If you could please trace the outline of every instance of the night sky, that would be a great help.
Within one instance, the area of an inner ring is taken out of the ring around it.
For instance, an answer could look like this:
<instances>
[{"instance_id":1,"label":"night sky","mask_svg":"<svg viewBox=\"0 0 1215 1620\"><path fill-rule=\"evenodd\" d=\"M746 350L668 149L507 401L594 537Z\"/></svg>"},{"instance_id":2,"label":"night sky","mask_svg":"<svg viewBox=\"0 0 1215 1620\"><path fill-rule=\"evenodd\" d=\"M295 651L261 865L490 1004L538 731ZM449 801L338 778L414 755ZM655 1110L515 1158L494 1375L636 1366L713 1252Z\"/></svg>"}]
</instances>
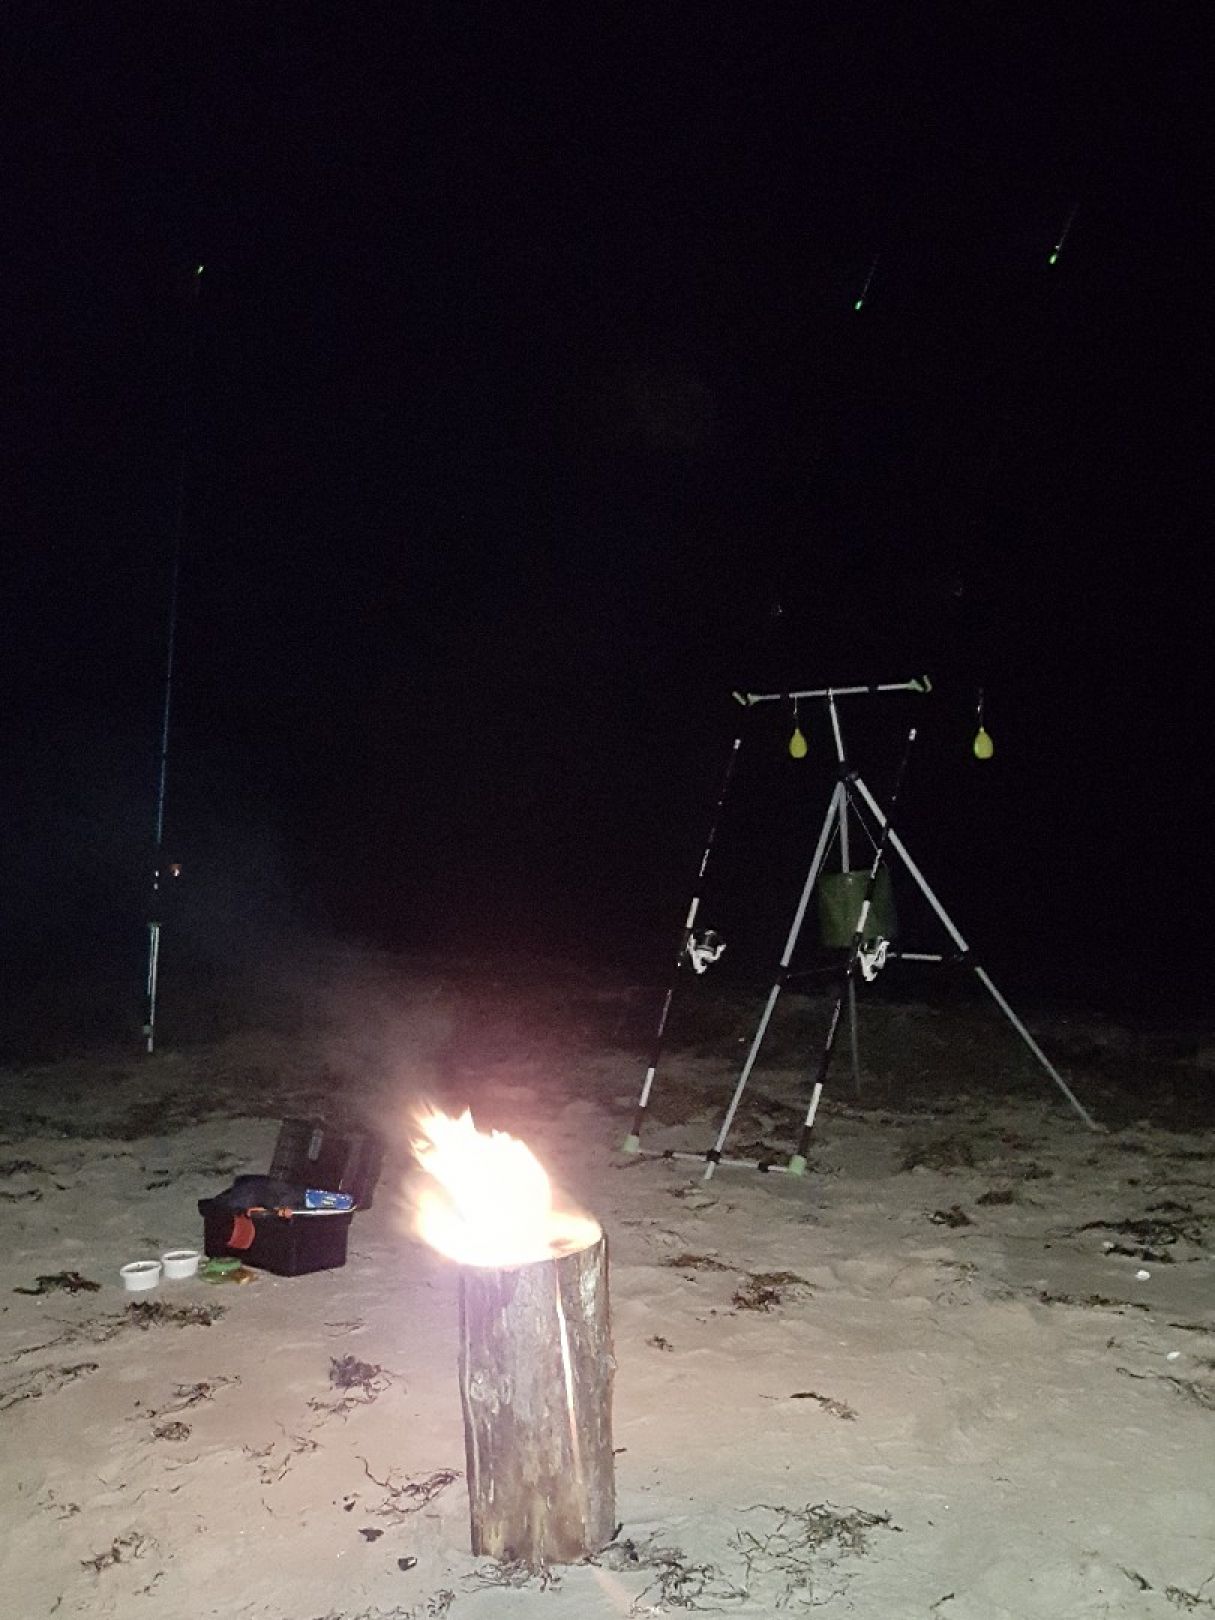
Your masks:
<instances>
[{"instance_id":1,"label":"night sky","mask_svg":"<svg viewBox=\"0 0 1215 1620\"><path fill-rule=\"evenodd\" d=\"M192 951L228 960L289 927L395 947L545 951L640 974L661 970L676 942L725 748L741 715L729 691L933 677L935 694L848 710L856 763L879 796L888 792L908 725L919 723L899 825L963 932L1015 984L1108 1007L1202 1004L1210 890L1205 774L1209 612L1198 582L1199 489L1209 475L1200 245L1207 234L1199 7L780 4L27 4L3 8L9 103L1 306L5 339L2 710L4 941L12 979L138 959L145 925L173 546L182 551L164 855L183 864L177 922ZM755 718L721 852L721 926L761 979L770 972L830 788L823 716L804 715L812 758L789 760L786 711ZM997 756L983 765L970 752L980 686Z\"/></svg>"}]
</instances>

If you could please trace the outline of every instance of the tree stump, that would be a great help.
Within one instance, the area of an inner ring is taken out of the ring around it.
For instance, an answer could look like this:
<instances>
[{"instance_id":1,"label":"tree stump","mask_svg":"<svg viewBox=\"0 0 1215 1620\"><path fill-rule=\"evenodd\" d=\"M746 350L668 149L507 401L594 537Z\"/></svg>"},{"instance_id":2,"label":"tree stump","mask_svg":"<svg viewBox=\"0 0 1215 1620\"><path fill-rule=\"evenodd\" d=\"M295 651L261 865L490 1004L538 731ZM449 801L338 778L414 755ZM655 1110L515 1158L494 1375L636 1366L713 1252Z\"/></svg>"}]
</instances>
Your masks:
<instances>
[{"instance_id":1,"label":"tree stump","mask_svg":"<svg viewBox=\"0 0 1215 1620\"><path fill-rule=\"evenodd\" d=\"M508 1269L461 1268L459 1374L465 1432L472 1552L538 1568L577 1561L607 1545L616 1529L611 1407L614 1360L611 1340L606 1237L563 1256Z\"/></svg>"}]
</instances>

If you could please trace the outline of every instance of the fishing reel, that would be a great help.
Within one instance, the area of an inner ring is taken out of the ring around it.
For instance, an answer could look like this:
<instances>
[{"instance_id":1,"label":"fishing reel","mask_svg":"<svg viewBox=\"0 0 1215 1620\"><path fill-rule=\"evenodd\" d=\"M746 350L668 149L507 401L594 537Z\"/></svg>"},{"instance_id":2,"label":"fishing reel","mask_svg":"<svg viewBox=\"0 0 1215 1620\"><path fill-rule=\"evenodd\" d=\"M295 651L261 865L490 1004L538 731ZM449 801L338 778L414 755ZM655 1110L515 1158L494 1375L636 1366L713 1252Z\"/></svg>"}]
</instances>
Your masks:
<instances>
[{"instance_id":1,"label":"fishing reel","mask_svg":"<svg viewBox=\"0 0 1215 1620\"><path fill-rule=\"evenodd\" d=\"M881 969L885 966L891 943L886 937L880 937L862 944L859 950L857 961L866 982L873 982Z\"/></svg>"},{"instance_id":2,"label":"fishing reel","mask_svg":"<svg viewBox=\"0 0 1215 1620\"><path fill-rule=\"evenodd\" d=\"M684 958L697 974L703 974L707 968L718 960L726 948L726 943L715 930L706 930L703 934L689 933L684 949Z\"/></svg>"}]
</instances>

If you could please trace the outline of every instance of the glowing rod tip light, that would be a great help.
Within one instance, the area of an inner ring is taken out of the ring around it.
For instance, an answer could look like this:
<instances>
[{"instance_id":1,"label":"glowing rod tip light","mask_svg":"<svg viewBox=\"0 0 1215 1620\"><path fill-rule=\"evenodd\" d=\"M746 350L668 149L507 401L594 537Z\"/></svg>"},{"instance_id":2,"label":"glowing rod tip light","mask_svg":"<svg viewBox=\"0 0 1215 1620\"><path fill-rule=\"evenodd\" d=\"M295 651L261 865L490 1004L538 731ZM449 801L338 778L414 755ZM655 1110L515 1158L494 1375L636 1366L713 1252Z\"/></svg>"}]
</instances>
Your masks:
<instances>
[{"instance_id":1,"label":"glowing rod tip light","mask_svg":"<svg viewBox=\"0 0 1215 1620\"><path fill-rule=\"evenodd\" d=\"M862 286L859 297L855 301L853 307L855 312L860 312L866 300L880 260L880 253L874 259Z\"/></svg>"},{"instance_id":2,"label":"glowing rod tip light","mask_svg":"<svg viewBox=\"0 0 1215 1620\"><path fill-rule=\"evenodd\" d=\"M1061 253L1067 241L1079 207L1079 202L1071 210L1063 229L1048 258L1048 265L1053 266L1058 263Z\"/></svg>"}]
</instances>

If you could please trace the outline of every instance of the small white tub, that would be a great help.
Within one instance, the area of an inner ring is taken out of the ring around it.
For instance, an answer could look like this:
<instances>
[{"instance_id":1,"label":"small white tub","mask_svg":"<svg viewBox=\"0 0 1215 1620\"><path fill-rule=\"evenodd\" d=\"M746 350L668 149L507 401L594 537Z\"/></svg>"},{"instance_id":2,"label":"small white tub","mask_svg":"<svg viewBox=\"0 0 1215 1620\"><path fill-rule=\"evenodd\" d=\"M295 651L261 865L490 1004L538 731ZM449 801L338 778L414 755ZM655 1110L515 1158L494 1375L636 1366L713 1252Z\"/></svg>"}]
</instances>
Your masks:
<instances>
[{"instance_id":1,"label":"small white tub","mask_svg":"<svg viewBox=\"0 0 1215 1620\"><path fill-rule=\"evenodd\" d=\"M143 1292L156 1288L161 1280L162 1270L162 1262L158 1260L140 1260L123 1265L120 1270L120 1276L125 1290L129 1292Z\"/></svg>"},{"instance_id":2,"label":"small white tub","mask_svg":"<svg viewBox=\"0 0 1215 1620\"><path fill-rule=\"evenodd\" d=\"M162 1253L161 1260L165 1279L179 1280L197 1276L201 1259L200 1251L189 1249L175 1249Z\"/></svg>"}]
</instances>

